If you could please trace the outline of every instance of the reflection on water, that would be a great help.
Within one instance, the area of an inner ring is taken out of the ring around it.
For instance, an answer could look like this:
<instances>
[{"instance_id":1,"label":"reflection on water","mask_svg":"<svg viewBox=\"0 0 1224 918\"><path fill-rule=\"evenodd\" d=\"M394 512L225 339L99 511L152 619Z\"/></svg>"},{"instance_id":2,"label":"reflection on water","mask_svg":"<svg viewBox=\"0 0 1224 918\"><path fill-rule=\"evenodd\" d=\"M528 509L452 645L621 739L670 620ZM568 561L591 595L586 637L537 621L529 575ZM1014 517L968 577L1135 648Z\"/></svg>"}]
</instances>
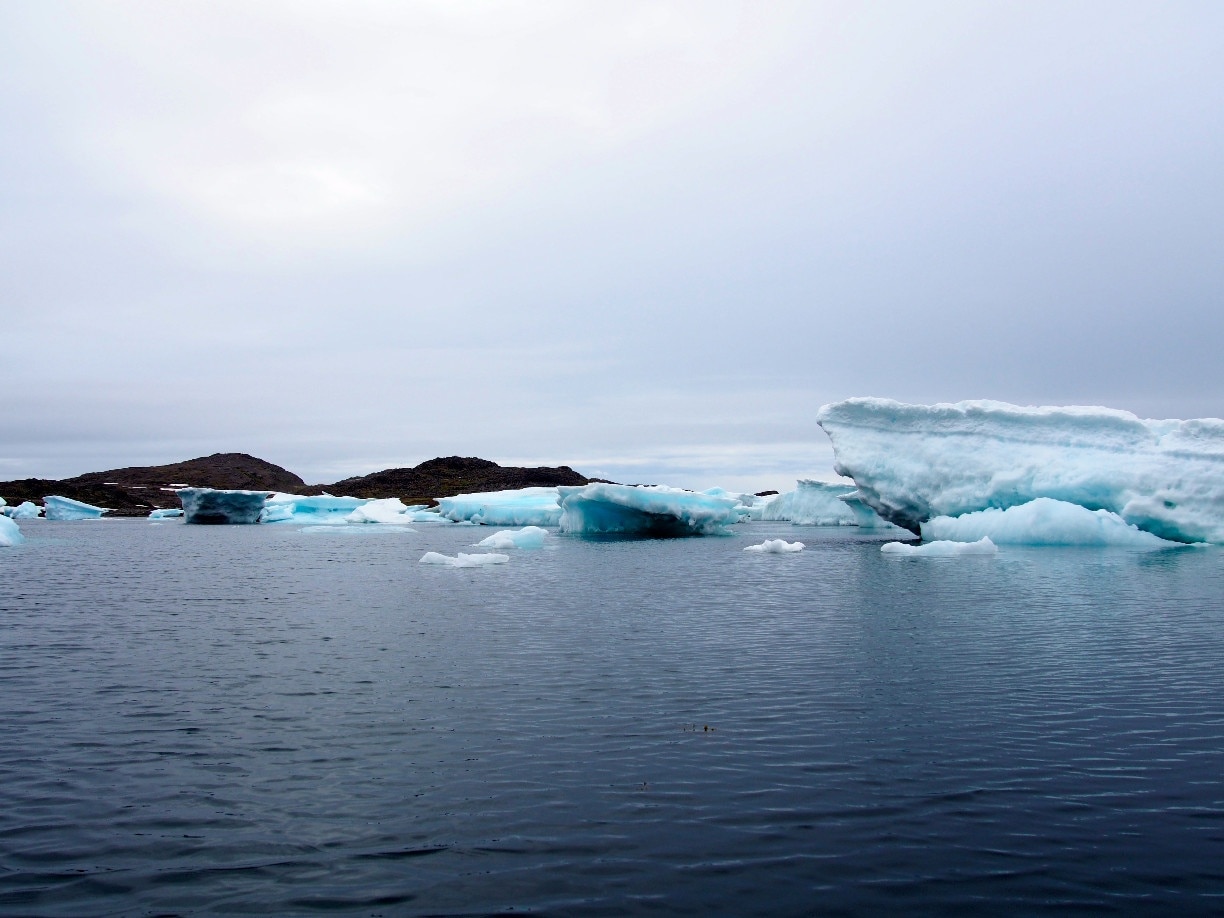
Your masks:
<instances>
[{"instance_id":1,"label":"reflection on water","mask_svg":"<svg viewBox=\"0 0 1224 918\"><path fill-rule=\"evenodd\" d=\"M391 538L333 538L288 527L198 527L130 521L30 522L26 547L0 552L0 698L0 913L53 915L229 912L468 913L531 909L552 913L1035 910L1216 911L1224 894L1224 571L1220 551L1002 550L998 556L944 561L881 556L881 536L771 524L740 526L733 538L591 541L561 536L492 570L419 566L424 551L463 552L488 530L425 524ZM783 556L743 553L743 546L774 537L801 538L808 550Z\"/></svg>"}]
</instances>

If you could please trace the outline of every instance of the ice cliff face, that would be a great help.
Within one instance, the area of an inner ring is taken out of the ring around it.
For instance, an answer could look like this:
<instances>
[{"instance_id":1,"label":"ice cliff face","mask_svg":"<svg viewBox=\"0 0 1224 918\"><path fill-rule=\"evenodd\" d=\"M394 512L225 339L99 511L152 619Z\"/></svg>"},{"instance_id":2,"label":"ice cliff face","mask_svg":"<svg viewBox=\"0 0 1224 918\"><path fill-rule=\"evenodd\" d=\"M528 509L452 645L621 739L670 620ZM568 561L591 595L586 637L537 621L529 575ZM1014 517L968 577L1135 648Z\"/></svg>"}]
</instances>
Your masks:
<instances>
[{"instance_id":1,"label":"ice cliff face","mask_svg":"<svg viewBox=\"0 0 1224 918\"><path fill-rule=\"evenodd\" d=\"M955 517L991 508L1008 509L1043 497L1117 514L1123 521L1167 540L1224 542L1224 421L1217 419L1181 420L1143 420L1128 412L1098 407L1019 407L991 400L920 406L873 398L856 398L822 407L816 419L832 440L836 471L854 480L862 500L885 519L919 534L922 523L939 516Z\"/></svg>"},{"instance_id":2,"label":"ice cliff face","mask_svg":"<svg viewBox=\"0 0 1224 918\"><path fill-rule=\"evenodd\" d=\"M183 507L185 524L253 524L259 521L269 492L263 491L233 490L218 490L206 488L185 488L177 491Z\"/></svg>"}]
</instances>

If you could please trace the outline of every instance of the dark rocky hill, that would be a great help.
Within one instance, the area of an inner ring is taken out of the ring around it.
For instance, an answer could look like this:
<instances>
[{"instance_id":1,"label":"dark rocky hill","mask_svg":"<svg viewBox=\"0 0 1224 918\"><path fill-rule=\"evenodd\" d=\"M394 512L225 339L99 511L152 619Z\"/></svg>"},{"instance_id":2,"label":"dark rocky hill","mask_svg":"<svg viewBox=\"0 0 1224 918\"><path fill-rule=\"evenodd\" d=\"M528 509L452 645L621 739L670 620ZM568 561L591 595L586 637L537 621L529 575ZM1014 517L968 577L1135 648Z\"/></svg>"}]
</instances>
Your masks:
<instances>
[{"instance_id":1,"label":"dark rocky hill","mask_svg":"<svg viewBox=\"0 0 1224 918\"><path fill-rule=\"evenodd\" d=\"M330 484L307 486L300 477L275 464L243 453L222 453L163 466L133 467L96 472L61 480L29 479L0 482L0 494L12 505L28 499L40 504L44 496L56 494L110 509L112 515L143 516L156 508L180 506L176 494L167 488L172 485L317 494L323 492L369 498L399 497L407 503L429 503L434 498L458 494L541 486L586 484L588 479L567 466L530 468L502 467L492 461L471 457L448 457L429 460L413 468L390 469Z\"/></svg>"}]
</instances>

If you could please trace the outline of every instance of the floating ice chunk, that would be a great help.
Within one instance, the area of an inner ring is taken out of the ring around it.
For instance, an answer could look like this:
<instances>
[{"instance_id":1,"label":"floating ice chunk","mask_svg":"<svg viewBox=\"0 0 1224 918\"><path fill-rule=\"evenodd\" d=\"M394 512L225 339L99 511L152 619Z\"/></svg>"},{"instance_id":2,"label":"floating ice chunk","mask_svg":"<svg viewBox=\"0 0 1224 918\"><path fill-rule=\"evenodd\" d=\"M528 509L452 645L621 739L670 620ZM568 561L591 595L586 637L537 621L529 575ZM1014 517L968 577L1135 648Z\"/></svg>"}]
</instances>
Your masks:
<instances>
[{"instance_id":1,"label":"floating ice chunk","mask_svg":"<svg viewBox=\"0 0 1224 918\"><path fill-rule=\"evenodd\" d=\"M971 542L987 536L996 544L1030 545L1118 546L1140 548L1168 548L1183 544L1162 539L1125 522L1117 514L1104 510L1093 511L1078 505L1046 498L1039 498L1030 502L1003 510L989 509L954 517L940 516L921 524L922 538Z\"/></svg>"},{"instance_id":2,"label":"floating ice chunk","mask_svg":"<svg viewBox=\"0 0 1224 918\"><path fill-rule=\"evenodd\" d=\"M42 512L42 508L32 502L27 500L18 505L10 507L6 507L4 515L12 519L31 519L39 517Z\"/></svg>"},{"instance_id":3,"label":"floating ice chunk","mask_svg":"<svg viewBox=\"0 0 1224 918\"><path fill-rule=\"evenodd\" d=\"M804 550L805 544L798 541L791 543L786 542L784 539L773 539L771 540L766 540L762 543L745 547L744 551L749 552L772 553L777 554L798 552Z\"/></svg>"},{"instance_id":4,"label":"floating ice chunk","mask_svg":"<svg viewBox=\"0 0 1224 918\"><path fill-rule=\"evenodd\" d=\"M483 539L477 543L479 547L502 550L518 548L523 549L535 549L543 547L547 533L545 529L535 526L529 526L519 530L505 530L497 532Z\"/></svg>"},{"instance_id":5,"label":"floating ice chunk","mask_svg":"<svg viewBox=\"0 0 1224 918\"><path fill-rule=\"evenodd\" d=\"M1005 509L1043 497L1110 511L1142 530L1179 542L1224 542L1224 420L1142 420L1128 412L1096 407L1020 407L987 400L919 407L882 399L859 398L824 406L816 419L832 440L838 473L853 478L864 501L883 517L916 533L923 522L938 516L957 516L990 508Z\"/></svg>"},{"instance_id":6,"label":"floating ice chunk","mask_svg":"<svg viewBox=\"0 0 1224 918\"><path fill-rule=\"evenodd\" d=\"M738 500L663 486L639 487L614 484L595 483L580 487L559 487L562 510L560 525L563 531L578 533L620 533L662 537L694 535L723 534L726 526L739 522L747 514Z\"/></svg>"},{"instance_id":7,"label":"floating ice chunk","mask_svg":"<svg viewBox=\"0 0 1224 918\"><path fill-rule=\"evenodd\" d=\"M335 496L327 494L308 496L277 492L268 497L260 521L265 523L282 522L325 524L343 524L355 510L369 503L369 499Z\"/></svg>"},{"instance_id":8,"label":"floating ice chunk","mask_svg":"<svg viewBox=\"0 0 1224 918\"><path fill-rule=\"evenodd\" d=\"M556 526L561 516L557 487L531 487L520 489L459 495L448 497L438 498L438 510L442 516L456 522L469 522L486 525L517 526Z\"/></svg>"},{"instance_id":9,"label":"floating ice chunk","mask_svg":"<svg viewBox=\"0 0 1224 918\"><path fill-rule=\"evenodd\" d=\"M881 547L881 552L905 556L936 557L940 558L979 555L994 555L999 551L990 538L984 536L981 540L973 542L941 541L934 541L916 545L899 542L888 542Z\"/></svg>"},{"instance_id":10,"label":"floating ice chunk","mask_svg":"<svg viewBox=\"0 0 1224 918\"><path fill-rule=\"evenodd\" d=\"M46 519L63 521L74 520L95 519L101 517L105 509L66 497L53 495L44 497L44 514Z\"/></svg>"},{"instance_id":11,"label":"floating ice chunk","mask_svg":"<svg viewBox=\"0 0 1224 918\"><path fill-rule=\"evenodd\" d=\"M0 516L0 547L11 547L24 543L24 537L16 523L11 519L6 516Z\"/></svg>"},{"instance_id":12,"label":"floating ice chunk","mask_svg":"<svg viewBox=\"0 0 1224 918\"><path fill-rule=\"evenodd\" d=\"M350 523L401 524L411 521L411 515L407 506L398 498L387 498L370 500L352 510L345 519ZM423 509L418 507L413 509Z\"/></svg>"},{"instance_id":13,"label":"floating ice chunk","mask_svg":"<svg viewBox=\"0 0 1224 918\"><path fill-rule=\"evenodd\" d=\"M418 563L442 565L454 567L475 567L506 563L510 560L508 555L500 554L470 554L458 553L456 557L452 557L435 552L427 552Z\"/></svg>"},{"instance_id":14,"label":"floating ice chunk","mask_svg":"<svg viewBox=\"0 0 1224 918\"><path fill-rule=\"evenodd\" d=\"M0 498L0 508L7 506L7 502L1 495Z\"/></svg>"},{"instance_id":15,"label":"floating ice chunk","mask_svg":"<svg viewBox=\"0 0 1224 918\"><path fill-rule=\"evenodd\" d=\"M150 512L148 519L153 520L159 520L176 517L183 516L185 512L180 508L159 508Z\"/></svg>"},{"instance_id":16,"label":"floating ice chunk","mask_svg":"<svg viewBox=\"0 0 1224 918\"><path fill-rule=\"evenodd\" d=\"M854 486L802 479L797 482L796 490L776 496L766 504L759 518L766 521L789 521L798 525L857 525L857 518L852 509L839 498L855 493Z\"/></svg>"},{"instance_id":17,"label":"floating ice chunk","mask_svg":"<svg viewBox=\"0 0 1224 918\"><path fill-rule=\"evenodd\" d=\"M203 488L186 488L177 490L184 512L184 522L191 524L253 524L259 522L268 491L226 490Z\"/></svg>"}]
</instances>

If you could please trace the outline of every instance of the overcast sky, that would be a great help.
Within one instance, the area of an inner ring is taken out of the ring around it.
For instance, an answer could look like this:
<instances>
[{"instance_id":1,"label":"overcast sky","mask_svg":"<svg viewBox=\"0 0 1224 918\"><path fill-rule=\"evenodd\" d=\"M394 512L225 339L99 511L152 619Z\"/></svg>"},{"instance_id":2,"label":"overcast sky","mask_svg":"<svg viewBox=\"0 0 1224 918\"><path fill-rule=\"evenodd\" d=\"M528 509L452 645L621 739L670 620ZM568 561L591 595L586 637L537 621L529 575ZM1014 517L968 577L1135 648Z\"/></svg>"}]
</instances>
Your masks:
<instances>
[{"instance_id":1,"label":"overcast sky","mask_svg":"<svg viewBox=\"0 0 1224 918\"><path fill-rule=\"evenodd\" d=\"M569 464L589 475L694 487L791 488L796 477L831 477L831 450L813 418L821 403L862 394L920 402L991 398L1025 404L1102 404L1156 417L1224 416L1224 3L974 3L456 2L29 2L0 5L0 478L68 476L106 467L175 461L219 451L249 451L319 482L456 453L512 464Z\"/></svg>"}]
</instances>

